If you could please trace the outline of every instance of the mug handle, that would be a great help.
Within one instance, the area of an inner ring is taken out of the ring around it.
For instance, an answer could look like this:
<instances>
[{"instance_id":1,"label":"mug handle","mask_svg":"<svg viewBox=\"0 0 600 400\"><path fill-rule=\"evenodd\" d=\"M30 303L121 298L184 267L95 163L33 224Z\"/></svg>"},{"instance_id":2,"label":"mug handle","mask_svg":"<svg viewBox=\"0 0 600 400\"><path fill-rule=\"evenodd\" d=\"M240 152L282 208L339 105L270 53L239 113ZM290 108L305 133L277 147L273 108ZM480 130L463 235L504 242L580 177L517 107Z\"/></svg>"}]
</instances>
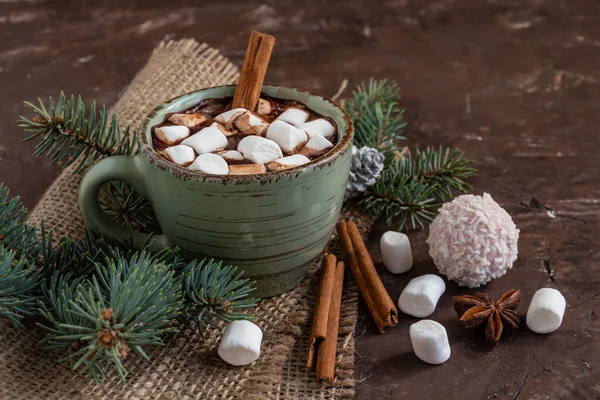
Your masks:
<instances>
[{"instance_id":1,"label":"mug handle","mask_svg":"<svg viewBox=\"0 0 600 400\"><path fill-rule=\"evenodd\" d=\"M133 187L136 192L148 200L148 194L145 187L142 175L134 156L112 156L102 160L90 168L81 181L79 192L79 205L88 228L97 233L102 233L119 240L132 240L135 248L142 248L149 238L153 238L153 247L158 250L169 247L168 241L164 235L146 234L121 225L107 216L100 206L98 195L103 185L113 180L121 180Z\"/></svg>"}]
</instances>

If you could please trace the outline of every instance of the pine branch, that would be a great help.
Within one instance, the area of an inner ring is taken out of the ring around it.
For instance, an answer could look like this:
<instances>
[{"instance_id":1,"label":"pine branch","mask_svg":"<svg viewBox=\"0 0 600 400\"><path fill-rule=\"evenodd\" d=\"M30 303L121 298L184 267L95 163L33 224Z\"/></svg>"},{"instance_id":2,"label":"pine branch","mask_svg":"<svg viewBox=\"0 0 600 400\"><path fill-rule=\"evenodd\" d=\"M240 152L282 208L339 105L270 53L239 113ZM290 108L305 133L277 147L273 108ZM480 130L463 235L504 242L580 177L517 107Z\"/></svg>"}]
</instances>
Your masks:
<instances>
[{"instance_id":1,"label":"pine branch","mask_svg":"<svg viewBox=\"0 0 600 400\"><path fill-rule=\"evenodd\" d=\"M103 263L96 263L96 274L90 280L69 282L56 273L49 285L44 287L44 301L40 302L40 313L46 320L46 324L39 324L49 332L42 342L49 348L67 356L62 356L61 361L70 363L72 368L89 372L96 381L100 381L112 365L124 380L127 372L123 362L132 350L143 357L148 358L142 347L163 345L162 336L176 331L175 322L180 313L182 305L181 283L174 277L175 271L168 265L158 261L146 252L136 252L129 258L108 259Z\"/></svg>"},{"instance_id":2,"label":"pine branch","mask_svg":"<svg viewBox=\"0 0 600 400\"><path fill-rule=\"evenodd\" d=\"M465 180L475 174L475 169L471 168L472 161L463 159L463 154L458 150L440 149L429 148L423 151L417 150L415 158L409 153L403 158L390 165L384 170L376 184L370 187L361 201L365 211L376 217L384 217L389 225L395 224L398 230L423 228L425 223L431 222L435 216L440 205L454 196L453 190L463 192L467 191L471 187Z\"/></svg>"},{"instance_id":3,"label":"pine branch","mask_svg":"<svg viewBox=\"0 0 600 400\"><path fill-rule=\"evenodd\" d=\"M105 213L114 220L132 229L148 233L160 231L156 218L150 203L136 192L128 185L118 181L113 181L102 188L101 205Z\"/></svg>"},{"instance_id":4,"label":"pine branch","mask_svg":"<svg viewBox=\"0 0 600 400\"><path fill-rule=\"evenodd\" d=\"M73 95L68 99L61 91L57 104L50 96L47 109L42 100L38 98L38 106L28 102L23 103L28 107L32 109L36 115L30 120L20 115L17 125L30 135L23 140L41 139L36 146L34 155L46 154L49 158L51 164L62 161L68 166L76 163L75 171L80 172L102 158L115 155L131 155L137 152L136 142L130 139L129 126L121 133L116 116L110 117L105 105L98 112L94 101L86 114L86 106L79 96L76 101Z\"/></svg>"},{"instance_id":5,"label":"pine branch","mask_svg":"<svg viewBox=\"0 0 600 400\"><path fill-rule=\"evenodd\" d=\"M197 324L202 334L207 324L218 328L217 321L230 322L234 320L249 319L255 318L252 314L234 312L237 310L249 308L256 306L257 299L247 297L256 289L254 282L242 278L243 273L238 273L236 268L231 266L222 266L222 263L211 259L205 259L198 261L193 261L186 266L181 275L186 301L184 314L192 322Z\"/></svg>"},{"instance_id":6,"label":"pine branch","mask_svg":"<svg viewBox=\"0 0 600 400\"><path fill-rule=\"evenodd\" d=\"M366 146L375 148L385 153L394 149L399 141L405 139L402 135L402 131L405 125L403 118L403 111L398 106L400 95L396 84L392 81L371 79L368 85L363 84L354 91L351 99L346 102L345 109L351 117L354 127L354 142L356 146L361 147Z\"/></svg>"},{"instance_id":7,"label":"pine branch","mask_svg":"<svg viewBox=\"0 0 600 400\"><path fill-rule=\"evenodd\" d=\"M30 262L23 258L16 258L15 252L0 246L0 316L8 318L16 327L23 327L21 320L28 315L32 315L36 312L37 299L36 292L40 283L40 274Z\"/></svg>"},{"instance_id":8,"label":"pine branch","mask_svg":"<svg viewBox=\"0 0 600 400\"><path fill-rule=\"evenodd\" d=\"M27 225L28 211L20 202L20 197L10 198L9 190L2 184L0 184L0 246L13 250L16 254L17 258L26 257L33 259L37 256L38 246L38 240L35 233L35 229Z\"/></svg>"},{"instance_id":9,"label":"pine branch","mask_svg":"<svg viewBox=\"0 0 600 400\"><path fill-rule=\"evenodd\" d=\"M95 101L91 104L87 113L85 104L79 96L76 101L74 96L67 98L62 91L56 104L51 96L47 106L38 97L38 106L26 101L25 105L33 110L36 115L30 120L23 116L18 117L18 126L30 135L23 141L39 139L34 152L36 156L46 154L52 164L62 161L65 166L75 165L74 173L80 173L100 159L115 155L134 155L139 151L135 140L131 139L129 126L121 132L116 115L111 116L104 105L98 112ZM102 188L101 204L106 213L121 224L145 232L157 231L158 227L155 216L149 203L135 192L131 187L122 182L112 181Z\"/></svg>"},{"instance_id":10,"label":"pine branch","mask_svg":"<svg viewBox=\"0 0 600 400\"><path fill-rule=\"evenodd\" d=\"M398 231L410 228L414 229L423 228L425 223L431 222L435 216L433 209L438 208L434 194L437 188L421 181L414 180L409 177L398 174L397 170L389 168L382 173L378 182L369 189L361 201L365 211L377 218L384 217L388 225L396 225Z\"/></svg>"},{"instance_id":11,"label":"pine branch","mask_svg":"<svg viewBox=\"0 0 600 400\"><path fill-rule=\"evenodd\" d=\"M395 165L389 167L398 169L398 175L409 177L413 180L420 181L430 186L435 187L434 196L441 201L445 201L453 198L452 189L463 193L471 189L471 185L465 181L476 174L476 169L472 168L473 161L465 159L463 159L463 154L459 149L442 148L441 146L437 149L429 147L422 151L417 148L414 160L410 152Z\"/></svg>"}]
</instances>

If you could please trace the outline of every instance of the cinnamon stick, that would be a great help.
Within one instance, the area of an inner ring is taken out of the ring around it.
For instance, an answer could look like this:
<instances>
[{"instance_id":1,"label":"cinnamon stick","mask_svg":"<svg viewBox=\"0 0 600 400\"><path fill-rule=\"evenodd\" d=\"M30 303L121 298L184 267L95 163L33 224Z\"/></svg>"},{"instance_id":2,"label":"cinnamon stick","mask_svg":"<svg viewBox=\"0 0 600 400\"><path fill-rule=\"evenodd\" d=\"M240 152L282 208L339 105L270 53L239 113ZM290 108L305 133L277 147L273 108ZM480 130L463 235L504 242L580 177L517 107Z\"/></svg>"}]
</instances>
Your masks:
<instances>
[{"instance_id":1,"label":"cinnamon stick","mask_svg":"<svg viewBox=\"0 0 600 400\"><path fill-rule=\"evenodd\" d=\"M335 373L336 355L342 295L344 274L344 262L338 262L335 270L334 279L334 283L329 311L327 326L327 333L325 338L320 346L317 357L316 366L316 375L317 381L326 380L333 384Z\"/></svg>"},{"instance_id":2,"label":"cinnamon stick","mask_svg":"<svg viewBox=\"0 0 600 400\"><path fill-rule=\"evenodd\" d=\"M327 335L328 319L333 290L335 283L335 275L337 260L334 254L327 254L324 259L321 278L319 291L315 307L310 341L310 345L307 366L309 369L313 369L315 365L318 352L320 345Z\"/></svg>"},{"instance_id":3,"label":"cinnamon stick","mask_svg":"<svg viewBox=\"0 0 600 400\"><path fill-rule=\"evenodd\" d=\"M345 254L350 265L350 268L356 281L362 296L367 306L368 310L374 321L380 333L384 333L385 324L382 318L381 318L374 299L367 284L364 276L359 266L357 258L344 221L340 221L337 225L337 230L340 241Z\"/></svg>"},{"instance_id":4,"label":"cinnamon stick","mask_svg":"<svg viewBox=\"0 0 600 400\"><path fill-rule=\"evenodd\" d=\"M350 264L351 269L363 298L372 317L380 333L384 333L385 327L394 325L398 322L397 317L397 310L390 298L374 268L372 260L370 262L372 270L367 272L368 268L363 267L363 263L368 262L365 258L371 259L359 233L357 238L351 239L359 232L354 223L340 221L337 225L337 230L342 247ZM349 233L352 229L353 234Z\"/></svg>"},{"instance_id":5,"label":"cinnamon stick","mask_svg":"<svg viewBox=\"0 0 600 400\"><path fill-rule=\"evenodd\" d=\"M273 47L275 42L275 38L269 35L255 31L252 31L248 44L243 65L240 74L240 76L232 104L232 108L245 108L251 111L255 111L261 91Z\"/></svg>"},{"instance_id":6,"label":"cinnamon stick","mask_svg":"<svg viewBox=\"0 0 600 400\"><path fill-rule=\"evenodd\" d=\"M355 253L358 259L359 265L376 303L378 304L378 309L382 318L387 326L392 326L398 323L398 311L395 305L384 286L376 270L370 255L355 223L349 220L346 224Z\"/></svg>"}]
</instances>

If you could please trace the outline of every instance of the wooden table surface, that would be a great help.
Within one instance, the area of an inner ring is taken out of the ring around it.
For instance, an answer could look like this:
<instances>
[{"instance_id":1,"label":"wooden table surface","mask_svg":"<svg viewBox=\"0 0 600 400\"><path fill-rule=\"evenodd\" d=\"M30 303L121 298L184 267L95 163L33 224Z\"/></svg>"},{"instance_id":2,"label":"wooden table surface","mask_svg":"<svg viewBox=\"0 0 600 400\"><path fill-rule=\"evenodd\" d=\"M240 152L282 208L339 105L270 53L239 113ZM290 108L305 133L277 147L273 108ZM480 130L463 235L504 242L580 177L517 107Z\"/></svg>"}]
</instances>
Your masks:
<instances>
[{"instance_id":1,"label":"wooden table surface","mask_svg":"<svg viewBox=\"0 0 600 400\"><path fill-rule=\"evenodd\" d=\"M474 180L474 193L488 192L511 214L521 231L519 260L507 275L482 289L494 298L512 287L522 289L520 312L524 314L533 293L542 286L561 289L568 303L563 326L552 335L539 336L523 328L507 337L492 351L461 329L451 308L451 295L473 292L450 283L432 318L447 326L452 349L452 359L438 368L421 363L412 353L407 329L414 319L403 315L398 326L380 336L362 307L356 332L357 392L359 398L446 399L600 399L600 342L599 333L600 279L600 161L597 153L600 145L600 2L592 0L570 1L487 1L475 0L412 1L408 0L282 1L91 1L0 0L0 179L31 207L60 170L47 164L44 158L31 158L32 144L19 144L23 134L16 126L16 117L24 110L21 101L57 95L61 89L110 106L147 59L152 48L165 39L193 37L217 48L240 66L250 30L255 29L274 34L278 40L266 82L297 87L332 96L345 78L353 85L373 77L395 79L401 86L408 125L407 146L455 145L477 162L480 173ZM394 300L411 277L437 271L427 255L424 232L411 234L416 264L410 272L396 278L381 269L382 278ZM378 238L387 228L379 222L371 234L370 249L378 260Z\"/></svg>"}]
</instances>

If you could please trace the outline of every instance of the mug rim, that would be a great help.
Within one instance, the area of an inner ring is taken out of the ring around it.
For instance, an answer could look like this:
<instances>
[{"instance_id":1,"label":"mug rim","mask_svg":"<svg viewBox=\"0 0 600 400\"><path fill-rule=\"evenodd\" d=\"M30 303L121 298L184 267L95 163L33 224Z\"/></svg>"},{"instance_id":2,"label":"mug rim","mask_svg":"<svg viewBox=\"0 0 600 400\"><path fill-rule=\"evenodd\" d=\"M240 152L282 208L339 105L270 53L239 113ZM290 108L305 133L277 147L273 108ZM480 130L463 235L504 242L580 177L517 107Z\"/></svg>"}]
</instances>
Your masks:
<instances>
[{"instance_id":1,"label":"mug rim","mask_svg":"<svg viewBox=\"0 0 600 400\"><path fill-rule=\"evenodd\" d=\"M185 97L215 88L234 88L238 85L221 85L192 91L172 98L162 103L147 114L142 121L136 135L141 154L159 169L170 173L183 180L197 180L236 184L254 182L266 183L288 177L296 177L304 173L330 166L350 148L354 134L354 129L349 115L338 105L329 98L300 89L274 85L263 85L263 87L292 89L297 92L319 97L329 103L340 112L342 117L346 123L346 128L342 136L330 151L304 165L280 171L272 171L260 174L232 175L216 175L192 170L171 162L160 156L149 141L146 132L151 128L150 121L170 104Z\"/></svg>"}]
</instances>

